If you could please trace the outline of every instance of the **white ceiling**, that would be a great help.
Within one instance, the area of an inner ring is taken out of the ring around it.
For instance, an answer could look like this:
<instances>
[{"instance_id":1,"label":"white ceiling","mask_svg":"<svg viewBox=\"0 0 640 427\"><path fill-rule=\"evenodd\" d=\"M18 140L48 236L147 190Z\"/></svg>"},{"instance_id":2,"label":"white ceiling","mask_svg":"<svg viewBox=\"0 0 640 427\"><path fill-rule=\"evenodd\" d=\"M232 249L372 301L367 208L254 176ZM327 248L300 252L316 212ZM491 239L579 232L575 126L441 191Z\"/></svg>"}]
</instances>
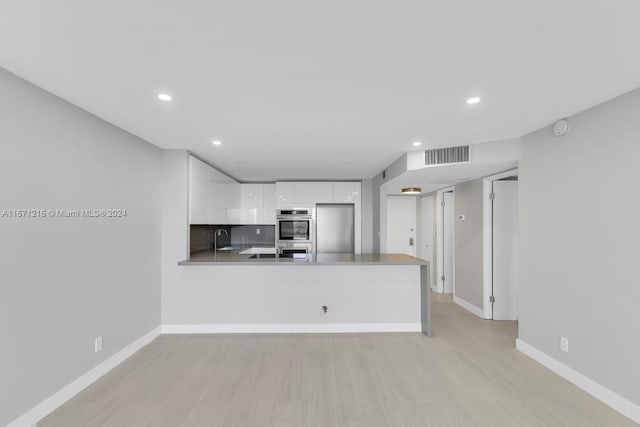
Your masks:
<instances>
[{"instance_id":1,"label":"white ceiling","mask_svg":"<svg viewBox=\"0 0 640 427\"><path fill-rule=\"evenodd\" d=\"M405 1L371 0L169 1L113 0L98 2L82 0L0 0L0 65L75 104L163 148L186 148L239 180L310 179L354 179L371 177L411 148L413 140L423 140L425 148L516 137L640 86L640 55L635 54L640 38L640 2L633 0L513 0ZM166 105L155 98L158 91L173 94L174 101ZM466 98L476 95L482 97L480 105L467 106ZM225 143L217 149L209 143L214 137Z\"/></svg>"}]
</instances>

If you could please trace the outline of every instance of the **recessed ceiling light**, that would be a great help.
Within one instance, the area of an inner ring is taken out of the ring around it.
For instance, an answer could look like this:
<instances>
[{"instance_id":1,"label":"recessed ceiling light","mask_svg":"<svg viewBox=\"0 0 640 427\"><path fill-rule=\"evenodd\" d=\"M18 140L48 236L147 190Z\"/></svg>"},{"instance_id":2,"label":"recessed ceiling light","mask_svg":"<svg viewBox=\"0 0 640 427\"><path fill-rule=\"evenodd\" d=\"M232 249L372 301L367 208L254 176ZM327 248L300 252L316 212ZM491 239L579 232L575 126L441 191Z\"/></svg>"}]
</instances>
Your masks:
<instances>
[{"instance_id":1,"label":"recessed ceiling light","mask_svg":"<svg viewBox=\"0 0 640 427\"><path fill-rule=\"evenodd\" d=\"M170 101L172 100L172 96L168 94L164 93L160 93L156 96L161 100L166 101Z\"/></svg>"},{"instance_id":2,"label":"recessed ceiling light","mask_svg":"<svg viewBox=\"0 0 640 427\"><path fill-rule=\"evenodd\" d=\"M478 97L472 97L466 100L467 104L469 104L471 105L479 103L481 99Z\"/></svg>"},{"instance_id":3,"label":"recessed ceiling light","mask_svg":"<svg viewBox=\"0 0 640 427\"><path fill-rule=\"evenodd\" d=\"M221 141L217 140L213 140L212 143L214 146L218 146L222 145Z\"/></svg>"},{"instance_id":4,"label":"recessed ceiling light","mask_svg":"<svg viewBox=\"0 0 640 427\"><path fill-rule=\"evenodd\" d=\"M411 144L415 147L421 146L423 144L419 141L416 141Z\"/></svg>"}]
</instances>

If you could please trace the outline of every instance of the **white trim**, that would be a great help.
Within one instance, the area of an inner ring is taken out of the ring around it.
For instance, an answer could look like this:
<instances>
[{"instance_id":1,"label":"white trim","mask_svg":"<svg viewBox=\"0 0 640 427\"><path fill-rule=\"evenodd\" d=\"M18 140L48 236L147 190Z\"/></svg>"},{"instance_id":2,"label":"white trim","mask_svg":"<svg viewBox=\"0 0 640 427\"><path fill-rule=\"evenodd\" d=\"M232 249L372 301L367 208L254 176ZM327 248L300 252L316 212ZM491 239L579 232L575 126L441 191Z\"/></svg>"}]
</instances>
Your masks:
<instances>
[{"instance_id":1,"label":"white trim","mask_svg":"<svg viewBox=\"0 0 640 427\"><path fill-rule=\"evenodd\" d=\"M485 319L493 319L492 306L490 300L492 294L493 258L492 248L493 228L492 218L493 210L493 206L490 199L490 194L493 188L493 181L517 175L519 170L516 168L483 178L483 311Z\"/></svg>"},{"instance_id":2,"label":"white trim","mask_svg":"<svg viewBox=\"0 0 640 427\"><path fill-rule=\"evenodd\" d=\"M160 335L160 327L157 327L124 348L55 393L6 426L11 427L35 426L39 421L107 373Z\"/></svg>"},{"instance_id":3,"label":"white trim","mask_svg":"<svg viewBox=\"0 0 640 427\"><path fill-rule=\"evenodd\" d=\"M442 255L443 251L443 243L444 236L443 227L442 208L441 204L443 200L443 193L453 191L455 196L455 186L449 186L436 191L436 196L435 200L436 206L436 245L437 261L436 272L435 291L442 294L444 291L442 282L440 279L443 275L444 266L443 261L444 259ZM453 281L452 292L455 296L455 248L454 248L452 260L453 264ZM455 241L455 197L454 199L454 208L453 225L454 243Z\"/></svg>"},{"instance_id":4,"label":"white trim","mask_svg":"<svg viewBox=\"0 0 640 427\"><path fill-rule=\"evenodd\" d=\"M490 300L492 292L492 236L493 232L492 228L492 204L490 198L490 194L492 191L493 181L488 177L483 180L483 308L484 318L488 319L492 319L492 306Z\"/></svg>"},{"instance_id":5,"label":"white trim","mask_svg":"<svg viewBox=\"0 0 640 427\"><path fill-rule=\"evenodd\" d=\"M516 338L516 349L530 357L552 371L575 385L635 422L640 423L640 407L634 403L578 372L523 341Z\"/></svg>"},{"instance_id":6,"label":"white trim","mask_svg":"<svg viewBox=\"0 0 640 427\"><path fill-rule=\"evenodd\" d=\"M356 323L338 324L334 323L288 324L174 324L162 325L161 329L163 334L212 334L235 333L352 333L375 332L421 332L421 323Z\"/></svg>"},{"instance_id":7,"label":"white trim","mask_svg":"<svg viewBox=\"0 0 640 427\"><path fill-rule=\"evenodd\" d=\"M454 295L453 298L453 302L465 309L469 311L479 317L485 319L485 318L483 310L468 302Z\"/></svg>"}]
</instances>

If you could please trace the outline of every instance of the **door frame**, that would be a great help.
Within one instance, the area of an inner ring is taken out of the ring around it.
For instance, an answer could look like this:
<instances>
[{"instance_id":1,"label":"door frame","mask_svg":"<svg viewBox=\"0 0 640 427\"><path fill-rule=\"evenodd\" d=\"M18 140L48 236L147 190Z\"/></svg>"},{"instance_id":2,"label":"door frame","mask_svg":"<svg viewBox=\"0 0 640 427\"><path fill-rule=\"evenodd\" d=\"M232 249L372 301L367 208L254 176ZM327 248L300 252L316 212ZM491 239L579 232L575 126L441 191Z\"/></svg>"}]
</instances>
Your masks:
<instances>
[{"instance_id":1,"label":"door frame","mask_svg":"<svg viewBox=\"0 0 640 427\"><path fill-rule=\"evenodd\" d=\"M436 190L436 196L435 201L436 205L436 252L437 262L435 288L432 285L433 290L440 293L445 292L440 279L444 273L443 241L444 237L444 228L442 206L443 194L447 192L454 192L454 214L452 220L452 227L453 239L455 243L455 185ZM452 253L453 276L452 279L452 295L455 296L455 244Z\"/></svg>"},{"instance_id":2,"label":"door frame","mask_svg":"<svg viewBox=\"0 0 640 427\"><path fill-rule=\"evenodd\" d=\"M490 298L492 294L493 284L493 206L491 198L491 194L493 190L493 181L499 180L518 175L518 169L514 168L500 173L483 178L483 311L483 319L493 319L493 313Z\"/></svg>"}]
</instances>

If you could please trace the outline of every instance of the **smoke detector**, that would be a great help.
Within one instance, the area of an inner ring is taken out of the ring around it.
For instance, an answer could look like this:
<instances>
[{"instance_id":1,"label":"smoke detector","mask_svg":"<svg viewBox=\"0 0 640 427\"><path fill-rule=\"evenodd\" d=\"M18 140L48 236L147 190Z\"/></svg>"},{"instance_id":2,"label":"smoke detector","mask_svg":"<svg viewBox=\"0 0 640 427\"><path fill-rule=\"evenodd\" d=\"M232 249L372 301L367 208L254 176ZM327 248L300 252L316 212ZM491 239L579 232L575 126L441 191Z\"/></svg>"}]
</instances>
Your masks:
<instances>
[{"instance_id":1,"label":"smoke detector","mask_svg":"<svg viewBox=\"0 0 640 427\"><path fill-rule=\"evenodd\" d=\"M568 120L564 119L563 119L556 121L553 127L553 133L557 136L562 136L566 134L569 130L570 126Z\"/></svg>"}]
</instances>

